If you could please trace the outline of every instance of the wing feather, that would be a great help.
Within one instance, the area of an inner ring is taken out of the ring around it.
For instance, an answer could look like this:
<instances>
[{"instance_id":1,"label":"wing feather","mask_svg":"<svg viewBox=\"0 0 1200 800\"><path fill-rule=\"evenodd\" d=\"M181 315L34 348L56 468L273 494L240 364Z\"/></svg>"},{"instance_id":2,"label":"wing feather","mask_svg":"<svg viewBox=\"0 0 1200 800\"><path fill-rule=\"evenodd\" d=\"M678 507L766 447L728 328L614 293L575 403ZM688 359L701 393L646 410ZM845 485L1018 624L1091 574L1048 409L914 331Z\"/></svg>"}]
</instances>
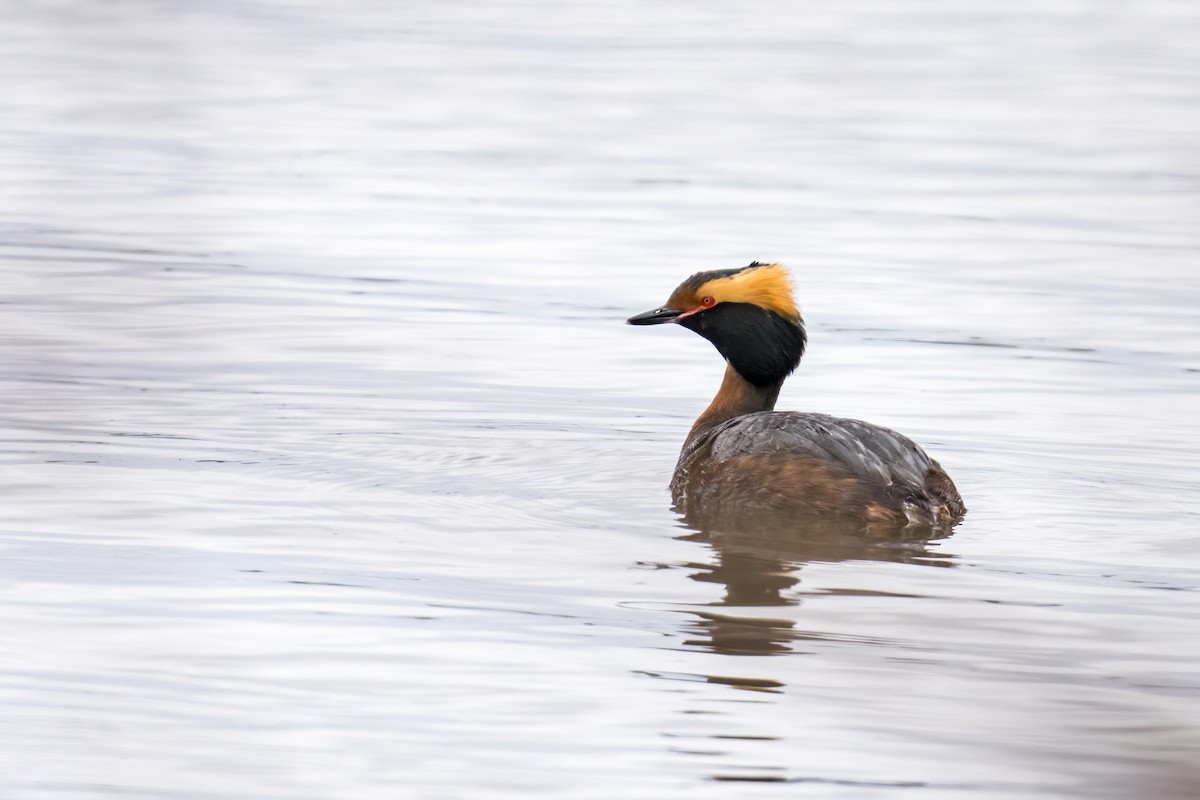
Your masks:
<instances>
[{"instance_id":1,"label":"wing feather","mask_svg":"<svg viewBox=\"0 0 1200 800\"><path fill-rule=\"evenodd\" d=\"M860 421L819 414L787 412L759 412L738 417L716 428L709 436L711 457L721 461L739 456L789 452L834 462L849 474L880 486L900 484L921 487L933 462L920 447L904 436L892 430Z\"/></svg>"}]
</instances>

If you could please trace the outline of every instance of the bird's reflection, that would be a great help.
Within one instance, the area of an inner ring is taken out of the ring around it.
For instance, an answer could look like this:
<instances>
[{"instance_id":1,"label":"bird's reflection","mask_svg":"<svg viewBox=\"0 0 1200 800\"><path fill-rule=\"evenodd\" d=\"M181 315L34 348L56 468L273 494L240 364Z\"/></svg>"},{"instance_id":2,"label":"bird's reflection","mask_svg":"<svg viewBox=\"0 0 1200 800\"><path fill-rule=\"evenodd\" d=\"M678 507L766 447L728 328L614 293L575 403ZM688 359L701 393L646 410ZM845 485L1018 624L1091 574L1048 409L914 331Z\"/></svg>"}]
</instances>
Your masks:
<instances>
[{"instance_id":1,"label":"bird's reflection","mask_svg":"<svg viewBox=\"0 0 1200 800\"><path fill-rule=\"evenodd\" d=\"M692 580L724 585L724 597L710 606L748 608L798 605L801 597L793 589L802 581L799 572L808 561L835 562L851 560L885 561L950 566L952 556L931 550L931 543L949 536L952 531L925 526L889 527L869 526L855 520L782 518L764 515L735 518L700 517L686 514L681 520L692 532L678 538L709 545L715 558L712 563L690 563ZM797 640L805 638L791 619L772 618L769 614L726 613L707 610L693 613L699 618L689 625L687 644L721 653L743 655L791 652Z\"/></svg>"}]
</instances>

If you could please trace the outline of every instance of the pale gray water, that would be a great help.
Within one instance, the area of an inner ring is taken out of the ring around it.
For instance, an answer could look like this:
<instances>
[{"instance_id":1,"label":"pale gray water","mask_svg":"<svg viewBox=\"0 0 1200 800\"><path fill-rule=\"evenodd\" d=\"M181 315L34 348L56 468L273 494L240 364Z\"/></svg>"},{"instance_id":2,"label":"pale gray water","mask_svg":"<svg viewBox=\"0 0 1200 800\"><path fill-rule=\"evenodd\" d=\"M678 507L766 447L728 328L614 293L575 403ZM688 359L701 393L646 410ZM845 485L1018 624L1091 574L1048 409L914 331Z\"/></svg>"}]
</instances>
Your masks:
<instances>
[{"instance_id":1,"label":"pale gray water","mask_svg":"<svg viewBox=\"0 0 1200 800\"><path fill-rule=\"evenodd\" d=\"M3 502L0 577L0 797L35 800L90 798L1181 798L1197 796L1200 745L1200 422L1200 6L1179 2L634 3L80 2L7 2L0 17L0 356ZM792 264L812 344L781 405L865 418L913 435L949 468L972 510L952 536L935 542L704 540L677 522L664 489L681 439L719 381L720 361L707 343L681 329L629 329L622 319L657 304L689 272L758 259Z\"/></svg>"}]
</instances>

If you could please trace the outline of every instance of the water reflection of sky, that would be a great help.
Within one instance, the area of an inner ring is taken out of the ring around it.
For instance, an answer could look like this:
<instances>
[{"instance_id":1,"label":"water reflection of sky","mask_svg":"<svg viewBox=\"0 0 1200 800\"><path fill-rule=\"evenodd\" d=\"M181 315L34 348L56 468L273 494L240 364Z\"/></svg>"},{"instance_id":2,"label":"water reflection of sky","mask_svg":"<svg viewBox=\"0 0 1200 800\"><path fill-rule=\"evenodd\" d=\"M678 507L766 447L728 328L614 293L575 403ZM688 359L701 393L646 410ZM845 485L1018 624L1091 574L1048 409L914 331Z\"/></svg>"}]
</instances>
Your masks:
<instances>
[{"instance_id":1,"label":"water reflection of sky","mask_svg":"<svg viewBox=\"0 0 1200 800\"><path fill-rule=\"evenodd\" d=\"M1197 247L1198 18L1187 1L1089 8L1067 3L833 5L796 12L775 4L325 4L298 2L38 4L0 21L0 303L0 478L4 484L0 570L0 795L40 800L102 796L261 797L742 797L748 790L772 796L1189 797L1197 793L1197 602ZM687 273L758 259L791 263L812 342L780 405L864 418L911 434L951 471L972 511L952 536L874 538L824 531L716 531L680 525L664 491L682 436L719 381L720 365L708 344L682 330L628 331L620 321L660 300Z\"/></svg>"}]
</instances>

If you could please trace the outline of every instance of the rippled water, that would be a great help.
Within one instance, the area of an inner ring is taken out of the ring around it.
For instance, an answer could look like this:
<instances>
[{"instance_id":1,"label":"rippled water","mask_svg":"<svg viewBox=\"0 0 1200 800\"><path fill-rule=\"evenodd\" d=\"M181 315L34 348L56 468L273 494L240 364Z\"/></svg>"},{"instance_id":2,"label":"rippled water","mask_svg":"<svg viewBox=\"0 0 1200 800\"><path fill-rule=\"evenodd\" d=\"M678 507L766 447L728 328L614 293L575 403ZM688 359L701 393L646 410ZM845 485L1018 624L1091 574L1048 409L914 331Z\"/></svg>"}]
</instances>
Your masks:
<instances>
[{"instance_id":1,"label":"rippled water","mask_svg":"<svg viewBox=\"0 0 1200 800\"><path fill-rule=\"evenodd\" d=\"M1193 2L769 3L562 3L70 2L10 3L0 22L0 383L0 472L4 487L0 571L0 794L6 798L745 797L1192 798L1200 791L1200 537L1200 391L1200 13ZM972 511L949 538L691 531L669 510L666 485L683 433L719 383L721 363L707 343L683 330L623 327L693 270L737 266L754 259L791 263L811 333L810 351L780 405L864 418L913 435L953 474Z\"/></svg>"}]
</instances>

